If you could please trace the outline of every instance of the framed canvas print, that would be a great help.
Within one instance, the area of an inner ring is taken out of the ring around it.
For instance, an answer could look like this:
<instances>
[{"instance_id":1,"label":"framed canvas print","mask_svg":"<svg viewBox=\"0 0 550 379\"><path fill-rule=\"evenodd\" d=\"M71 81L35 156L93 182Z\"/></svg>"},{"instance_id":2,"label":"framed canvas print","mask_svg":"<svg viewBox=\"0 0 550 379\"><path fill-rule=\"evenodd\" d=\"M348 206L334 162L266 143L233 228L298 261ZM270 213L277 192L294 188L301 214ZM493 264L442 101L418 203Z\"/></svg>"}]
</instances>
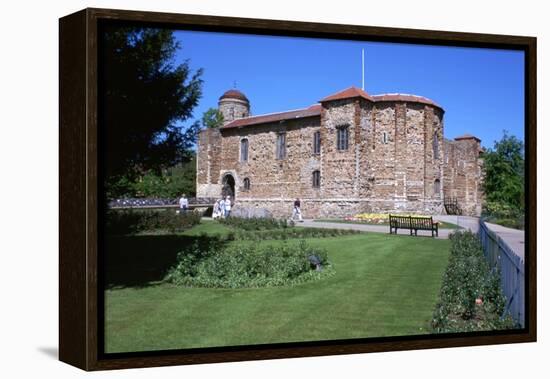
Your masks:
<instances>
[{"instance_id":1,"label":"framed canvas print","mask_svg":"<svg viewBox=\"0 0 550 379\"><path fill-rule=\"evenodd\" d=\"M60 18L60 360L86 370L92 370L525 342L536 341L536 38L524 37L99 9L88 9Z\"/></svg>"}]
</instances>

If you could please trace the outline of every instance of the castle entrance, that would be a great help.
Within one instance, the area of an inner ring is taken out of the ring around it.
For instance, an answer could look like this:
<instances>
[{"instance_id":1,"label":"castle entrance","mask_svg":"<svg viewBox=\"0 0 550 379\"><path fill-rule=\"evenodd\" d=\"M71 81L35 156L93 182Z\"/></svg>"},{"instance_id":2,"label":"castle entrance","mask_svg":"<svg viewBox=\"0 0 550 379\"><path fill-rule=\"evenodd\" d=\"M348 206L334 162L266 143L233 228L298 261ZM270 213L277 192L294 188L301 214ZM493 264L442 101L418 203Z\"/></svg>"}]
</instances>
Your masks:
<instances>
[{"instance_id":1,"label":"castle entrance","mask_svg":"<svg viewBox=\"0 0 550 379\"><path fill-rule=\"evenodd\" d=\"M235 179L232 174L225 174L222 181L222 192L221 194L224 199L226 196L230 196L234 201L235 195Z\"/></svg>"}]
</instances>

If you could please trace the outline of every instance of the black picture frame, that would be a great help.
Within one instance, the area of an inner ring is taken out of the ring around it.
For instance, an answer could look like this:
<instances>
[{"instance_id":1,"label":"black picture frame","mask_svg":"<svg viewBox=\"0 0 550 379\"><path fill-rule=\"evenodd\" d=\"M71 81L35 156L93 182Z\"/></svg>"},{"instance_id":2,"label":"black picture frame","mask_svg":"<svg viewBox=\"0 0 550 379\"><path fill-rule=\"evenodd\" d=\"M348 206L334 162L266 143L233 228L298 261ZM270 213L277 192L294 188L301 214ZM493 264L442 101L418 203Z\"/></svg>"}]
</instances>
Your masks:
<instances>
[{"instance_id":1,"label":"black picture frame","mask_svg":"<svg viewBox=\"0 0 550 379\"><path fill-rule=\"evenodd\" d=\"M531 37L483 34L285 21L89 8L61 18L59 24L59 85L60 91L59 206L60 220L59 231L59 360L86 370L100 370L203 363L360 353L528 342L536 341L536 126L536 38ZM525 263L526 291L525 328L499 332L449 334L282 344L111 354L102 354L102 308L101 263L101 216L98 210L101 202L101 142L98 136L98 108L100 104L98 85L98 31L103 22L113 22L198 30L266 35L312 37L349 40L359 40L520 50L525 52L526 229Z\"/></svg>"}]
</instances>

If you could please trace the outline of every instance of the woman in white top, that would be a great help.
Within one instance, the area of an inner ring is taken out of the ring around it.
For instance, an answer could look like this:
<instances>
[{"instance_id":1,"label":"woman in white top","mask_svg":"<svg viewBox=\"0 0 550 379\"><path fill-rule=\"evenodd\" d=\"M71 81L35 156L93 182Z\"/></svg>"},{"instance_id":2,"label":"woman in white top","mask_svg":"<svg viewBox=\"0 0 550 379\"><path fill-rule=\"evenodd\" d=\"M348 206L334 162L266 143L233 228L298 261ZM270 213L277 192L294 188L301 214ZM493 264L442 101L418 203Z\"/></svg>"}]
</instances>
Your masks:
<instances>
[{"instance_id":1,"label":"woman in white top","mask_svg":"<svg viewBox=\"0 0 550 379\"><path fill-rule=\"evenodd\" d=\"M182 194L179 200L179 204L180 212L181 214L185 214L187 212L189 204L188 199L187 199L185 194Z\"/></svg>"},{"instance_id":2,"label":"woman in white top","mask_svg":"<svg viewBox=\"0 0 550 379\"><path fill-rule=\"evenodd\" d=\"M227 196L224 202L224 208L225 212L224 213L224 217L227 218L230 216L231 210L231 203L230 196Z\"/></svg>"}]
</instances>

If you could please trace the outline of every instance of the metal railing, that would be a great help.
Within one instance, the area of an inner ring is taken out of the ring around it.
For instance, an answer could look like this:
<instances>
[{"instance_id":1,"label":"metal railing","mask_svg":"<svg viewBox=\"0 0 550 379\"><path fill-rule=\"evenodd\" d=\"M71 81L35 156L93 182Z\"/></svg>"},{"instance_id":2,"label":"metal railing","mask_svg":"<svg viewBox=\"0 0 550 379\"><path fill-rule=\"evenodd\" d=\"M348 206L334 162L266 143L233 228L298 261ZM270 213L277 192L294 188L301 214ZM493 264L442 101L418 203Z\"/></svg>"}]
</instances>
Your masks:
<instances>
[{"instance_id":1,"label":"metal railing","mask_svg":"<svg viewBox=\"0 0 550 379\"><path fill-rule=\"evenodd\" d=\"M508 245L502 238L488 228L484 221L480 219L480 224L479 235L485 256L492 270L499 270L502 288L507 300L504 315L509 313L514 320L524 328L525 322L525 279L524 262Z\"/></svg>"},{"instance_id":2,"label":"metal railing","mask_svg":"<svg viewBox=\"0 0 550 379\"><path fill-rule=\"evenodd\" d=\"M177 198L173 199L159 198L126 198L124 199L120 199L114 200L109 203L109 208L114 209L126 209L139 208L144 209L167 208L178 208L179 206ZM218 200L214 198L198 198L190 197L188 200L189 208L206 207L210 207Z\"/></svg>"}]
</instances>

